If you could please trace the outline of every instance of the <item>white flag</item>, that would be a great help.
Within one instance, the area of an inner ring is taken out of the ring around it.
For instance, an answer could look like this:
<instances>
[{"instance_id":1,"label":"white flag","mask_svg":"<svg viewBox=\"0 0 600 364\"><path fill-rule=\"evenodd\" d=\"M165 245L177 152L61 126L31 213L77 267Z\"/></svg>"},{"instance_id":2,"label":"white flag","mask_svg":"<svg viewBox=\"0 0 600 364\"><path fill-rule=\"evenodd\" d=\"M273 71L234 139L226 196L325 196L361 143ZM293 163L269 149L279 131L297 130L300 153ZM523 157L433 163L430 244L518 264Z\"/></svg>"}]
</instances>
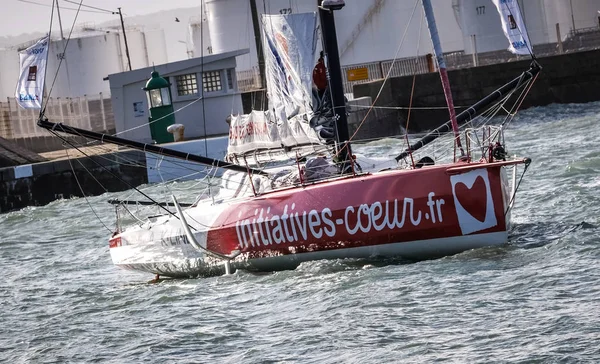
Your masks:
<instances>
[{"instance_id":1,"label":"white flag","mask_svg":"<svg viewBox=\"0 0 600 364\"><path fill-rule=\"evenodd\" d=\"M508 50L515 54L526 55L532 53L532 47L530 43L517 0L491 0L497 8L501 19L503 30L509 41L509 46Z\"/></svg>"},{"instance_id":2,"label":"white flag","mask_svg":"<svg viewBox=\"0 0 600 364\"><path fill-rule=\"evenodd\" d=\"M25 109L41 109L44 86L44 80L49 44L49 36L41 39L35 44L24 50L19 52L20 60L20 74L16 89L15 96L18 104Z\"/></svg>"}]
</instances>

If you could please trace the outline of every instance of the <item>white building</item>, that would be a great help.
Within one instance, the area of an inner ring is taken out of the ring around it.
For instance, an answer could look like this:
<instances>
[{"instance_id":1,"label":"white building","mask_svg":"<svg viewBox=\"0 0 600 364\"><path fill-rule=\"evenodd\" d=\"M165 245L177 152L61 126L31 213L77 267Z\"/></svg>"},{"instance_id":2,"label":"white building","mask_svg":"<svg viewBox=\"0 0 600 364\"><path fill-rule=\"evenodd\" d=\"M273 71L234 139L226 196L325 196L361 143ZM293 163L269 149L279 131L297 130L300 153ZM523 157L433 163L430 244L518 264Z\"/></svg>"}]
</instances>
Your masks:
<instances>
[{"instance_id":1,"label":"white building","mask_svg":"<svg viewBox=\"0 0 600 364\"><path fill-rule=\"evenodd\" d=\"M154 69L171 84L172 103L175 111L176 123L185 125L185 139L227 134L230 128L225 119L231 114L242 113L242 100L237 88L237 82L235 74L236 57L249 52L245 49L159 65L109 75L111 97L115 120L116 131L120 137L147 143L152 142L148 119L148 105L146 93L143 89Z\"/></svg>"}]
</instances>

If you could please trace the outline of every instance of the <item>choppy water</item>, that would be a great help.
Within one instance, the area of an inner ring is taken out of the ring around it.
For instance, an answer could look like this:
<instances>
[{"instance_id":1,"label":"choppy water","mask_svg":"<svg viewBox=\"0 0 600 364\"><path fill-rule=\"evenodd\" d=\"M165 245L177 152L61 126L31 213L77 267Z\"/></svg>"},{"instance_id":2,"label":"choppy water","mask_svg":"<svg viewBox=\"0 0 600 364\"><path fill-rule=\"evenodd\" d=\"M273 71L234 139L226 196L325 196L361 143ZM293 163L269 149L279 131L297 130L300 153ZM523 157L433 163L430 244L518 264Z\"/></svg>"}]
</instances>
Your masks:
<instances>
[{"instance_id":1,"label":"choppy water","mask_svg":"<svg viewBox=\"0 0 600 364\"><path fill-rule=\"evenodd\" d=\"M85 199L57 201L49 205L0 215L0 265L4 277L0 284L0 361L9 363L28 362L111 362L115 363L214 362L260 363L264 362L361 363L450 361L454 362L538 362L545 363L600 362L599 218L600 212L600 102L581 105L555 105L527 110L520 114L508 134L510 151L533 158L513 213L515 227L508 247L472 251L448 258L409 264L401 261L322 261L303 264L296 270L260 275L238 272L234 275L204 279L166 280L156 284L146 283L152 276L116 269L109 258L106 230L89 209ZM105 195L89 199L104 222L113 224L113 208L105 202L110 196ZM389 154L395 145L381 142L379 154Z\"/></svg>"}]
</instances>

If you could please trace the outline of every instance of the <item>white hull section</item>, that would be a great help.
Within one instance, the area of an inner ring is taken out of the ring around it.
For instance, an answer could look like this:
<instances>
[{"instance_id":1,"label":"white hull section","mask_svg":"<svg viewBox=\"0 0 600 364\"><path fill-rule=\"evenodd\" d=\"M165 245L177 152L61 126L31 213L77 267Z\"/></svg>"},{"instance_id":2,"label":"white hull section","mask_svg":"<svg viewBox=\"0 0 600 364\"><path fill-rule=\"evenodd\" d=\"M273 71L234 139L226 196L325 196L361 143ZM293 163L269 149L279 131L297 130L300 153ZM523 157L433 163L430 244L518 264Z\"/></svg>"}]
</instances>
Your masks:
<instances>
[{"instance_id":1,"label":"white hull section","mask_svg":"<svg viewBox=\"0 0 600 364\"><path fill-rule=\"evenodd\" d=\"M362 259L374 257L400 257L416 260L434 258L457 254L468 250L492 246L500 246L506 244L508 240L508 235L507 231L498 232L397 243L338 249L283 255L246 260L241 256L231 262L233 269L244 269L252 271L273 271L289 269L293 269L303 262L324 259L342 259L347 258ZM110 249L112 259L115 265L121 268L140 271L172 277L189 277L219 275L225 272L224 264L199 252L187 243L171 246L165 246L159 243L153 243L115 247Z\"/></svg>"}]
</instances>

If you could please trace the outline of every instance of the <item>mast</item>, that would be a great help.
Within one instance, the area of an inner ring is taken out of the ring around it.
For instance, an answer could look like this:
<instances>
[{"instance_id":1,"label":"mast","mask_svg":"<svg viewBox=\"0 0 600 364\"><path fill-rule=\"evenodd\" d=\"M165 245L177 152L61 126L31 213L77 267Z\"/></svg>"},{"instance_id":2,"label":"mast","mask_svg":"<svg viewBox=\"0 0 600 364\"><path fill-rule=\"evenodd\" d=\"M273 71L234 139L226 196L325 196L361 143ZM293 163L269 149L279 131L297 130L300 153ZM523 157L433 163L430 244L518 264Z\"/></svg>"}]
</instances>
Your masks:
<instances>
[{"instance_id":1,"label":"mast","mask_svg":"<svg viewBox=\"0 0 600 364\"><path fill-rule=\"evenodd\" d=\"M256 4L256 0L250 0L250 5L253 27L255 42L257 53L258 62L261 84L261 88L264 89L266 88L265 63L264 53L262 45L261 36L260 25L259 21L257 8Z\"/></svg>"},{"instance_id":2,"label":"mast","mask_svg":"<svg viewBox=\"0 0 600 364\"><path fill-rule=\"evenodd\" d=\"M120 17L120 19L123 35L125 47L126 54L128 62L129 70L131 71L132 69L127 40L123 17L122 14L120 6L118 9L118 13Z\"/></svg>"},{"instance_id":3,"label":"mast","mask_svg":"<svg viewBox=\"0 0 600 364\"><path fill-rule=\"evenodd\" d=\"M251 173L259 175L268 176L267 172L260 170L237 165L224 161L187 153L152 144L147 144L117 137L107 134L98 133L83 129L73 127L59 123L49 122L45 117L40 117L37 123L38 126L54 132L61 132L77 136L82 136L91 139L112 144L124 146L143 151L195 162L209 166L213 166L244 173Z\"/></svg>"},{"instance_id":4,"label":"mast","mask_svg":"<svg viewBox=\"0 0 600 364\"><path fill-rule=\"evenodd\" d=\"M317 0L323 40L324 49L326 56L327 66L327 72L329 76L329 91L331 95L335 119L336 135L336 153L338 156L342 172L346 172L350 166L349 163L352 157L347 120L341 69L334 16L333 11L341 9L344 6L343 1L328 1L337 4L329 6L321 6L323 0Z\"/></svg>"},{"instance_id":5,"label":"mast","mask_svg":"<svg viewBox=\"0 0 600 364\"><path fill-rule=\"evenodd\" d=\"M423 7L435 53L442 85L447 104L449 110L451 123L455 138L455 145L460 150L461 156L465 155L463 148L462 148L457 120L447 71L445 62L433 11L432 5L430 0L422 0Z\"/></svg>"}]
</instances>

